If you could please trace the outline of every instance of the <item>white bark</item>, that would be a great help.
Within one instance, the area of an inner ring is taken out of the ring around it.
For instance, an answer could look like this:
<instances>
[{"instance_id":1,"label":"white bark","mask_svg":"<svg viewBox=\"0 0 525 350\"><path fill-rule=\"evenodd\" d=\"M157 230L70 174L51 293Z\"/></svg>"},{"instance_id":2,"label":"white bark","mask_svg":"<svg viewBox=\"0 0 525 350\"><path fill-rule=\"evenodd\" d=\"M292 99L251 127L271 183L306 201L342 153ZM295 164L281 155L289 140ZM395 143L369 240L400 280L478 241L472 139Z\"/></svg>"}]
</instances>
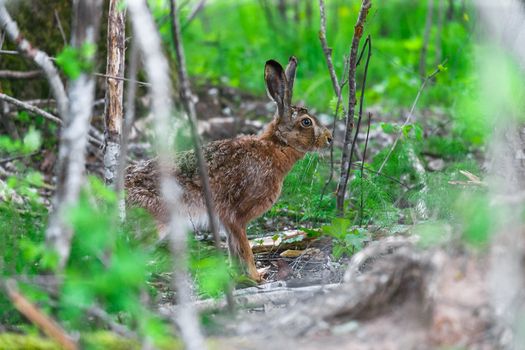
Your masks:
<instances>
[{"instance_id":1,"label":"white bark","mask_svg":"<svg viewBox=\"0 0 525 350\"><path fill-rule=\"evenodd\" d=\"M76 203L82 186L84 182L85 153L90 125L91 112L94 100L95 79L89 72L83 72L79 77L71 81L68 88L69 104L60 140L57 170L57 189L54 200L55 208L50 217L48 228L46 234L46 240L49 247L57 252L59 257L59 269L63 268L67 262L70 251L73 232L65 217L65 211ZM101 0L92 0L94 1L75 2L74 28L72 38L72 46L79 48L86 43L96 44L99 20L101 13Z\"/></svg>"},{"instance_id":2,"label":"white bark","mask_svg":"<svg viewBox=\"0 0 525 350\"><path fill-rule=\"evenodd\" d=\"M174 280L177 290L177 296L180 308L180 312L176 315L176 321L181 332L182 339L187 349L205 349L204 342L196 312L191 305L191 290L187 265L188 259L186 248L188 227L185 227L184 221L174 209L181 198L182 190L175 180L169 176L169 171L173 148L173 130L170 126L174 124L169 115L174 111L171 98L171 86L168 63L162 52L160 37L144 0L129 0L128 5L132 22L133 31L143 56L144 64L151 85L152 105L152 112L155 117L156 141L156 147L159 154L159 164L161 172L161 187L164 200L169 209L170 215L169 235L174 262Z\"/></svg>"}]
</instances>

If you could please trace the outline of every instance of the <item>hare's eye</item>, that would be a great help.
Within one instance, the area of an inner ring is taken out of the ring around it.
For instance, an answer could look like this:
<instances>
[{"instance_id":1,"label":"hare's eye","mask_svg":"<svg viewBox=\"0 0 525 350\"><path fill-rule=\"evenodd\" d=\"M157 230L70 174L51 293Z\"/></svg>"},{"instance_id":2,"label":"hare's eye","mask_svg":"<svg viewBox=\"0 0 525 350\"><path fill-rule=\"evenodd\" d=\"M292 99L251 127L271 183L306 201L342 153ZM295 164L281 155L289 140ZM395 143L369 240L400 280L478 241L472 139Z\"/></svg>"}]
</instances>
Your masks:
<instances>
[{"instance_id":1,"label":"hare's eye","mask_svg":"<svg viewBox=\"0 0 525 350\"><path fill-rule=\"evenodd\" d=\"M306 118L301 121L302 126L307 127L311 126L312 124L312 120L308 118Z\"/></svg>"}]
</instances>

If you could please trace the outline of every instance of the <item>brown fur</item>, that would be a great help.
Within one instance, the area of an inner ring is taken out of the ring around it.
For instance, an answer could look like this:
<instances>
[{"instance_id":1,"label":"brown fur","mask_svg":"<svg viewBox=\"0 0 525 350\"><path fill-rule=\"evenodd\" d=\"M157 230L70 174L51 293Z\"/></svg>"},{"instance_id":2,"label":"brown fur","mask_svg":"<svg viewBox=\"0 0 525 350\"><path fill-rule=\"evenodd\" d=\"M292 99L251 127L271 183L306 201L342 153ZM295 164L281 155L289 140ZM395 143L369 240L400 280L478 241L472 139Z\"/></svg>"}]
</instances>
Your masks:
<instances>
[{"instance_id":1,"label":"brown fur","mask_svg":"<svg viewBox=\"0 0 525 350\"><path fill-rule=\"evenodd\" d=\"M259 282L261 278L255 267L254 258L246 234L246 224L269 210L279 197L284 178L296 162L307 152L327 146L331 140L331 133L318 122L314 116L308 114L307 110L290 104L292 87L287 81L293 81L293 77L286 78L286 75L294 74L296 61L292 58L285 74L281 67L274 60L266 64L265 77L269 93L278 106L275 118L260 136L243 136L232 139L216 141L203 146L203 153L208 166L211 189L216 212L221 222L229 233L228 239L230 252L240 258L245 262L249 275ZM125 182L128 204L141 206L150 211L161 223L165 223L167 217L158 186L160 173L155 159L128 167ZM178 154L174 160L173 175L184 190L182 202L178 209L192 220L197 220L206 213L201 181L194 152L190 151ZM311 125L305 126L303 119L310 119Z\"/></svg>"}]
</instances>

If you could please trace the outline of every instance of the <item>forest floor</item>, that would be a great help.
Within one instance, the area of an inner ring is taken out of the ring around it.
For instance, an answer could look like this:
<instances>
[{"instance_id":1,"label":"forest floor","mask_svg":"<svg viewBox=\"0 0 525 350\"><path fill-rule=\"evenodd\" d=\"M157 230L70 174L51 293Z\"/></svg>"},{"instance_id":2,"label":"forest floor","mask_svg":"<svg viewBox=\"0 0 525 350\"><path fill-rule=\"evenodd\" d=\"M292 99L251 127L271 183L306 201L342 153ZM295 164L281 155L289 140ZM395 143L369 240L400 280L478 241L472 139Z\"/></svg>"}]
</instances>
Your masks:
<instances>
[{"instance_id":1,"label":"forest floor","mask_svg":"<svg viewBox=\"0 0 525 350\"><path fill-rule=\"evenodd\" d=\"M266 243L260 236L252 239L258 268L266 270L266 282L262 285L236 289L234 295L238 308L234 314L227 313L224 300L199 300L195 306L207 315L208 323L206 329L216 349L403 349L456 348L494 349L502 347L508 340L507 333L496 326L496 318L490 303L487 279L488 253L470 251L459 242L452 245L422 249L417 243L418 237L407 228L397 235L371 228L371 240L362 251L349 258L333 259L331 239L326 237L312 239L293 226L293 222L284 216L269 223L262 223L262 227L270 229ZM243 94L234 89L205 86L199 94L197 113L202 118L198 129L206 140L226 138L242 133L255 133L261 130L272 110L272 105L258 98ZM138 120L131 136L130 151L132 159L143 159L152 155L152 146L144 141L148 135L150 117ZM48 183L53 183L52 172L55 159L52 150L43 150L44 156L33 167L43 172ZM101 176L103 169L101 151L91 147L88 159L88 171ZM277 230L282 235L285 228L288 234L302 239L288 239L288 245L278 245L273 237ZM177 306L166 300L158 307L163 314L170 316L177 311ZM378 147L392 141L390 136L378 133L373 136ZM0 166L4 174L16 171L9 162L3 162ZM51 186L41 193L49 199L53 191ZM94 124L99 124L103 121L96 116Z\"/></svg>"}]
</instances>

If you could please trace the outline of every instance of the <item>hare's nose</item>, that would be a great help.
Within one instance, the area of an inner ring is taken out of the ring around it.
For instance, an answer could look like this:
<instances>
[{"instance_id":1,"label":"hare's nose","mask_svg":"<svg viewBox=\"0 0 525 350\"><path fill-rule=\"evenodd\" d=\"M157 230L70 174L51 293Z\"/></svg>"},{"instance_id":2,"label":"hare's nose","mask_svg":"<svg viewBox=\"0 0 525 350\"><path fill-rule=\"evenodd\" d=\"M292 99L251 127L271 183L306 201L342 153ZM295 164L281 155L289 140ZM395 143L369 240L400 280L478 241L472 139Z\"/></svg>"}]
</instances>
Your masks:
<instances>
[{"instance_id":1,"label":"hare's nose","mask_svg":"<svg viewBox=\"0 0 525 350\"><path fill-rule=\"evenodd\" d=\"M327 136L327 140L328 144L331 144L333 140L332 137L333 136Z\"/></svg>"}]
</instances>

